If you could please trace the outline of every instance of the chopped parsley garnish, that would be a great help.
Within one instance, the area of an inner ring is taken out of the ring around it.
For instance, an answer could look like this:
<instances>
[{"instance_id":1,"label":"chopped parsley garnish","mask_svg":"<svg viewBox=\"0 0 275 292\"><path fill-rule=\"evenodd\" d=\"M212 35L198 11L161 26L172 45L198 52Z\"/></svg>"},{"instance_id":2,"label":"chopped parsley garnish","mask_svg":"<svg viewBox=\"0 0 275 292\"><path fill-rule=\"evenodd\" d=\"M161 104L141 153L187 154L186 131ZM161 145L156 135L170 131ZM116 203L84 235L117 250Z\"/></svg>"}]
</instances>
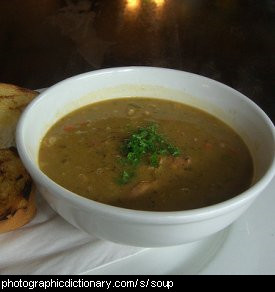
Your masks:
<instances>
[{"instance_id":1,"label":"chopped parsley garnish","mask_svg":"<svg viewBox=\"0 0 275 292\"><path fill-rule=\"evenodd\" d=\"M134 174L131 172L124 170L121 176L118 181L118 182L120 185L124 185L128 183L130 181Z\"/></svg>"},{"instance_id":2,"label":"chopped parsley garnish","mask_svg":"<svg viewBox=\"0 0 275 292\"><path fill-rule=\"evenodd\" d=\"M131 180L135 173L135 169L140 163L143 160L147 161L151 166L157 168L159 165L159 160L161 156L166 156L170 155L175 157L180 155L180 150L176 147L169 143L165 136L158 132L158 126L155 124L140 128L131 135L129 139L125 140L122 147L123 163L127 168L127 170L124 170L119 180L119 184L127 184Z\"/></svg>"}]
</instances>

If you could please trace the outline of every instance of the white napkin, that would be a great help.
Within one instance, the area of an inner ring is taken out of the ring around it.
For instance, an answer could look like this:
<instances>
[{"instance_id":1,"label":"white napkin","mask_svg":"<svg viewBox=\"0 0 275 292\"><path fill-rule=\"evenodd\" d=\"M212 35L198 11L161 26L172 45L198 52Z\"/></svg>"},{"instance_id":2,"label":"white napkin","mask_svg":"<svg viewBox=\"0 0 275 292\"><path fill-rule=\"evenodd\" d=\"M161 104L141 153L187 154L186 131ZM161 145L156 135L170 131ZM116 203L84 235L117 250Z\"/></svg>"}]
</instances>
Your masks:
<instances>
[{"instance_id":1,"label":"white napkin","mask_svg":"<svg viewBox=\"0 0 275 292\"><path fill-rule=\"evenodd\" d=\"M80 275L99 267L125 258L141 252L145 249L135 247L120 245L105 241L89 235L77 229L68 223L51 209L42 197L39 194L37 200L38 210L37 215L33 221L19 230L0 235L0 274L15 274L23 275L30 274L65 275Z\"/></svg>"}]
</instances>

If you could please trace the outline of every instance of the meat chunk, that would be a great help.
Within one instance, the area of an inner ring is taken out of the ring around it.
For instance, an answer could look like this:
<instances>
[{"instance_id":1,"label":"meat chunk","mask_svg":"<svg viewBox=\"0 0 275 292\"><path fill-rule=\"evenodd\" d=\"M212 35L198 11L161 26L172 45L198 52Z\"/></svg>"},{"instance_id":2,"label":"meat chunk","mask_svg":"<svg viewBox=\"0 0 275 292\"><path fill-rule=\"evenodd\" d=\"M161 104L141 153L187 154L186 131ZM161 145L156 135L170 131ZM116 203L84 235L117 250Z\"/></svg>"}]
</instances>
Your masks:
<instances>
[{"instance_id":1,"label":"meat chunk","mask_svg":"<svg viewBox=\"0 0 275 292\"><path fill-rule=\"evenodd\" d=\"M181 157L162 157L160 160L160 164L159 168L166 169L174 169L185 168L190 166L192 162L190 157L185 157L187 158Z\"/></svg>"},{"instance_id":2,"label":"meat chunk","mask_svg":"<svg viewBox=\"0 0 275 292\"><path fill-rule=\"evenodd\" d=\"M131 191L130 195L131 195L132 198L138 197L154 190L158 188L158 181L154 180L155 181L142 181L136 184Z\"/></svg>"},{"instance_id":3,"label":"meat chunk","mask_svg":"<svg viewBox=\"0 0 275 292\"><path fill-rule=\"evenodd\" d=\"M130 194L131 197L134 198L145 195L149 193L157 190L167 183L167 177L166 173L168 172L175 171L175 172L181 168L184 169L188 168L191 164L191 158L187 157L188 158L180 157L166 157L168 156L160 158L159 167L157 168L150 167L150 170L153 170L155 173L155 179L151 180L142 181L136 184L131 191Z\"/></svg>"}]
</instances>

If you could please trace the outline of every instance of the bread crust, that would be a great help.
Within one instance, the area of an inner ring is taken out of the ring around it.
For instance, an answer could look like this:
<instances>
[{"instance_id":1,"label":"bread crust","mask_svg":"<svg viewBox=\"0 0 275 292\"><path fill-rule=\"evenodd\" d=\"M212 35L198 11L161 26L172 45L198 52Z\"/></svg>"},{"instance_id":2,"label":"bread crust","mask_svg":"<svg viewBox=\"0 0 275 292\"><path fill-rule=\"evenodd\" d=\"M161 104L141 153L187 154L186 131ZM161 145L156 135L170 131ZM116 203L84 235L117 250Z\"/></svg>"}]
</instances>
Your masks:
<instances>
[{"instance_id":1,"label":"bread crust","mask_svg":"<svg viewBox=\"0 0 275 292\"><path fill-rule=\"evenodd\" d=\"M34 217L36 208L35 199L35 190L34 185L30 176L27 172L19 157L15 148L9 149L0 149L0 233L10 231L22 226L29 222Z\"/></svg>"},{"instance_id":2,"label":"bread crust","mask_svg":"<svg viewBox=\"0 0 275 292\"><path fill-rule=\"evenodd\" d=\"M0 220L0 234L15 230L16 229L21 227L30 222L34 217L36 213L35 191L35 187L33 185L32 189L28 202L27 206L21 209L19 209L13 214L12 215L8 215L5 219Z\"/></svg>"},{"instance_id":3,"label":"bread crust","mask_svg":"<svg viewBox=\"0 0 275 292\"><path fill-rule=\"evenodd\" d=\"M27 172L20 159L15 148L15 130L19 119L23 110L38 94L37 92L10 84L0 83L0 233L2 233L14 230L28 223L36 214L35 191L35 187L30 176Z\"/></svg>"},{"instance_id":4,"label":"bread crust","mask_svg":"<svg viewBox=\"0 0 275 292\"><path fill-rule=\"evenodd\" d=\"M2 83L0 83L0 144L0 149L8 148L14 146L15 146L15 131L18 120L22 112L25 108L38 94L37 92L27 89L23 88L13 85Z\"/></svg>"}]
</instances>

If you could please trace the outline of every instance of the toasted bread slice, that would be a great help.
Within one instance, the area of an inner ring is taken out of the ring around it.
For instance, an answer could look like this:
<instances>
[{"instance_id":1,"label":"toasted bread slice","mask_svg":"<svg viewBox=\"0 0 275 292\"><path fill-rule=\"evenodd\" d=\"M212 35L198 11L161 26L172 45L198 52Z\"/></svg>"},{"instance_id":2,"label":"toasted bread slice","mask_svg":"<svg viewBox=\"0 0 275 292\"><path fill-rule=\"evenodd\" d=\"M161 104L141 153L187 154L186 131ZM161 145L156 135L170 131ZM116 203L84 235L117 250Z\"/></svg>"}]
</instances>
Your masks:
<instances>
[{"instance_id":1,"label":"toasted bread slice","mask_svg":"<svg viewBox=\"0 0 275 292\"><path fill-rule=\"evenodd\" d=\"M29 222L34 216L36 211L34 193L34 186L31 177L27 172L20 159L15 148L9 149L1 149L0 152L0 233L10 231L22 226Z\"/></svg>"},{"instance_id":2,"label":"toasted bread slice","mask_svg":"<svg viewBox=\"0 0 275 292\"><path fill-rule=\"evenodd\" d=\"M15 146L15 131L18 120L23 110L29 103L35 97L39 94L34 91L13 85L2 83L0 83L0 149L8 148Z\"/></svg>"},{"instance_id":3,"label":"toasted bread slice","mask_svg":"<svg viewBox=\"0 0 275 292\"><path fill-rule=\"evenodd\" d=\"M0 83L0 233L11 231L24 225L30 221L34 216L36 212L35 195L35 188L31 178L24 167L19 157L15 148L15 131L18 120L23 110L38 94L37 92L8 84Z\"/></svg>"}]
</instances>

